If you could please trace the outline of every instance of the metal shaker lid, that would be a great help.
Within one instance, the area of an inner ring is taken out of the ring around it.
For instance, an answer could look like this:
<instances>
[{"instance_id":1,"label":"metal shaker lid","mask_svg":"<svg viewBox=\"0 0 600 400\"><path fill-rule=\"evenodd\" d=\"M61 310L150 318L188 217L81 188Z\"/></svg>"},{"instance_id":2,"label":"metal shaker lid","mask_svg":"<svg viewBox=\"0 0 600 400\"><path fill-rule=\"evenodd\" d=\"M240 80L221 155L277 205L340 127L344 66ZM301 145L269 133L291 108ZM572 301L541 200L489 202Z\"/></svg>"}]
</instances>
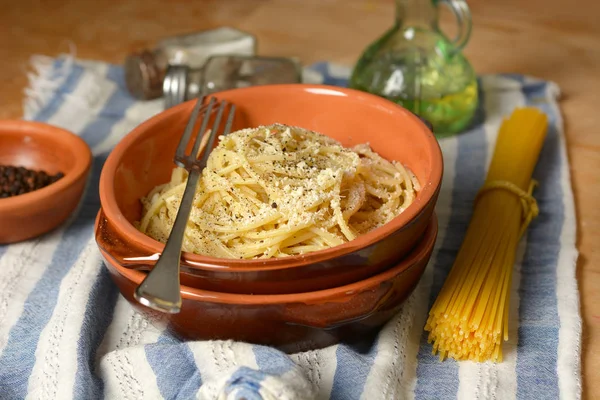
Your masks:
<instances>
[{"instance_id":1,"label":"metal shaker lid","mask_svg":"<svg viewBox=\"0 0 600 400\"><path fill-rule=\"evenodd\" d=\"M165 74L165 70L159 66L156 57L152 52L145 50L138 53L134 53L127 56L125 60L124 67L126 85L129 91L136 99L147 100L158 98L162 96L163 81Z\"/></svg>"},{"instance_id":2,"label":"metal shaker lid","mask_svg":"<svg viewBox=\"0 0 600 400\"><path fill-rule=\"evenodd\" d=\"M165 105L165 109L168 109L187 100L188 81L190 68L184 65L170 65L165 75L162 87L162 91L164 95Z\"/></svg>"}]
</instances>

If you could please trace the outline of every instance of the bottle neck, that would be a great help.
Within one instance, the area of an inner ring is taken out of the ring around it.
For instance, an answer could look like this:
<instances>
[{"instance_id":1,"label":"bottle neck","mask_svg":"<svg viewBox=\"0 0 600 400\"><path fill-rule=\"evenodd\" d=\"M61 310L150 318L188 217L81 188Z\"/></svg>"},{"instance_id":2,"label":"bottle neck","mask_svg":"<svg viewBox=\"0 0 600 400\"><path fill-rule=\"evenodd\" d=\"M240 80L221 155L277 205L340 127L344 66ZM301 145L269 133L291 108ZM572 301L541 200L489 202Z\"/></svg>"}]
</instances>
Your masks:
<instances>
[{"instance_id":1,"label":"bottle neck","mask_svg":"<svg viewBox=\"0 0 600 400\"><path fill-rule=\"evenodd\" d=\"M396 23L397 27L435 28L437 25L437 8L435 4L435 0L396 0Z\"/></svg>"}]
</instances>

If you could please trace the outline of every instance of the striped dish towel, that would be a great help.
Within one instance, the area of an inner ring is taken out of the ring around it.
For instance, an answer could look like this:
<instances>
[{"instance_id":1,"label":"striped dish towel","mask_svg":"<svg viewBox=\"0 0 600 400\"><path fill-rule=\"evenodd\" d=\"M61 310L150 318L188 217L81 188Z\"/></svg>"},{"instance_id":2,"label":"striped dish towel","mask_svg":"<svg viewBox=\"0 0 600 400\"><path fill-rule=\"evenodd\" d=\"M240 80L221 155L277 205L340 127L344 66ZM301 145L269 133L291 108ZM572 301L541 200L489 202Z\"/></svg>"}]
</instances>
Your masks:
<instances>
[{"instance_id":1,"label":"striped dish towel","mask_svg":"<svg viewBox=\"0 0 600 400\"><path fill-rule=\"evenodd\" d=\"M190 399L431 399L451 398L470 399L577 399L581 397L580 354L581 321L575 270L576 256L574 207L560 113L556 101L558 90L555 84L517 75L490 75L481 77L481 105L476 125L464 134L441 140L446 169L437 210L440 227L439 238L431 262L417 288L400 311L378 334L360 346L339 345L315 351L287 355L268 347L228 341L181 342L165 331L165 327L135 312L112 283L99 255L93 236L93 222L99 207L98 182L101 167L112 147L137 124L163 109L161 101L137 102L126 94L122 68L96 62L77 61L69 57L56 59L33 57L34 70L26 93L25 118L43 121L74 131L90 144L95 157L87 192L78 212L60 228L40 238L0 248L0 399ZM536 193L541 211L521 243L511 291L510 340L504 347L505 361L499 364L443 361L432 355L423 328L429 309L455 257L469 221L476 192L483 183L501 118L522 105L535 105L548 114L551 127L534 176L541 183ZM305 80L345 86L349 69L321 62L306 70Z\"/></svg>"}]
</instances>

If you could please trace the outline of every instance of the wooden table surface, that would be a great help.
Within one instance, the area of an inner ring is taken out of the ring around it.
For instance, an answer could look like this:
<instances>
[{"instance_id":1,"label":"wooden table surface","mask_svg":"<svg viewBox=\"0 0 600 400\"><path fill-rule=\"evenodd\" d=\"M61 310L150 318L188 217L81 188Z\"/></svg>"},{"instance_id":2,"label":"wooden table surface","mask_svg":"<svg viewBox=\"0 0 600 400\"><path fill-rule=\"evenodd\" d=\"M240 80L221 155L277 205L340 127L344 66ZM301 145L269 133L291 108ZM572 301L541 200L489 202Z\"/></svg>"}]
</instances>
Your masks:
<instances>
[{"instance_id":1,"label":"wooden table surface","mask_svg":"<svg viewBox=\"0 0 600 400\"><path fill-rule=\"evenodd\" d=\"M136 1L19 0L0 2L0 118L20 118L29 57L34 54L56 55L69 51L69 43L75 45L77 57L119 63L131 49L151 44L163 36L226 25L256 33L259 41L259 52L264 55L298 56L305 64L326 59L352 65L363 48L393 23L393 0L292 0ZM560 105L564 114L578 224L578 275L582 300L584 390L587 398L600 398L600 216L598 201L600 194L600 114L598 103L600 88L600 2L593 0L566 2L559 0L470 0L475 28L466 53L479 73L513 72L527 74L554 81L560 85L563 95ZM452 30L451 19L446 14L443 27Z\"/></svg>"}]
</instances>

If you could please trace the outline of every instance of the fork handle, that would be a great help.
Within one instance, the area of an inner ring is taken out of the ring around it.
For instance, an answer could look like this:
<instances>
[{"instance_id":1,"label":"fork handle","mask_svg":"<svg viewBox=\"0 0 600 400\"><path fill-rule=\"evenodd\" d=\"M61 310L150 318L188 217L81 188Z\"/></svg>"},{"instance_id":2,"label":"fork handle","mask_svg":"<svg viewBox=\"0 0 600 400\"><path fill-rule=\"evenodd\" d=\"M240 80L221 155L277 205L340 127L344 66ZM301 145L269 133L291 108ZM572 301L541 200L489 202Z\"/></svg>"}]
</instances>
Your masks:
<instances>
[{"instance_id":1,"label":"fork handle","mask_svg":"<svg viewBox=\"0 0 600 400\"><path fill-rule=\"evenodd\" d=\"M182 302L180 291L180 262L181 250L185 231L193 203L196 188L201 172L198 168L191 168L176 218L162 255L143 281L134 292L134 297L142 304L158 311L169 313L179 313Z\"/></svg>"}]
</instances>

